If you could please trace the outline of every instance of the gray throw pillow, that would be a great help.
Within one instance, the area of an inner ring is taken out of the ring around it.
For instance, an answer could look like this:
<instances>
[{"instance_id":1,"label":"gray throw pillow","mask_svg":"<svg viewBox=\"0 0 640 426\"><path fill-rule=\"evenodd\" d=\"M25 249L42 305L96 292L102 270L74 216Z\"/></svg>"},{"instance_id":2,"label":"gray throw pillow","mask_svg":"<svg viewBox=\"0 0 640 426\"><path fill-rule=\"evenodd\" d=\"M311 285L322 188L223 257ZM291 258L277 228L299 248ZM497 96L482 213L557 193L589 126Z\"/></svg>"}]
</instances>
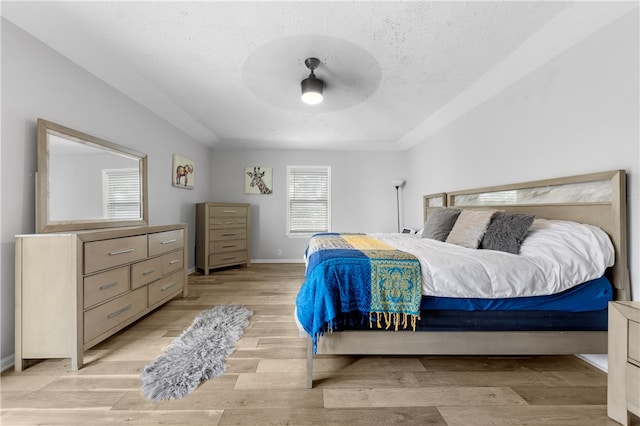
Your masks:
<instances>
[{"instance_id":1,"label":"gray throw pillow","mask_svg":"<svg viewBox=\"0 0 640 426\"><path fill-rule=\"evenodd\" d=\"M482 241L482 249L497 250L514 254L518 254L522 243L526 236L529 229L532 224L535 217L534 215L518 213L509 213L499 212L493 218L486 231Z\"/></svg>"},{"instance_id":2,"label":"gray throw pillow","mask_svg":"<svg viewBox=\"0 0 640 426\"><path fill-rule=\"evenodd\" d=\"M425 222L422 238L428 238L441 241L445 241L449 233L453 227L460 213L460 209L454 208L439 208L429 214Z\"/></svg>"}]
</instances>

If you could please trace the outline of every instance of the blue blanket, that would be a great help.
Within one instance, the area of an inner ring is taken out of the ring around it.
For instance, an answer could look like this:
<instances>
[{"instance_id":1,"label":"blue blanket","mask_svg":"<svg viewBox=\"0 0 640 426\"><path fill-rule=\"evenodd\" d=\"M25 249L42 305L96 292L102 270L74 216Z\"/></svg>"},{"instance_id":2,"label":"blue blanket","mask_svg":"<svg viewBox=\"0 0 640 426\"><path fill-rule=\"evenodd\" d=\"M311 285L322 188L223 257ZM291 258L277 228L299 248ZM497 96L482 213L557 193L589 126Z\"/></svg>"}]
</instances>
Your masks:
<instances>
[{"instance_id":1,"label":"blue blanket","mask_svg":"<svg viewBox=\"0 0 640 426\"><path fill-rule=\"evenodd\" d=\"M307 251L307 265L306 278L297 296L296 303L298 320L304 329L313 339L315 353L318 337L344 323L358 318L369 321L370 327L405 328L410 325L415 329L415 324L419 314L421 295L421 271L419 261L411 254L395 249L372 237L364 234L349 234L323 233L312 236Z\"/></svg>"}]
</instances>

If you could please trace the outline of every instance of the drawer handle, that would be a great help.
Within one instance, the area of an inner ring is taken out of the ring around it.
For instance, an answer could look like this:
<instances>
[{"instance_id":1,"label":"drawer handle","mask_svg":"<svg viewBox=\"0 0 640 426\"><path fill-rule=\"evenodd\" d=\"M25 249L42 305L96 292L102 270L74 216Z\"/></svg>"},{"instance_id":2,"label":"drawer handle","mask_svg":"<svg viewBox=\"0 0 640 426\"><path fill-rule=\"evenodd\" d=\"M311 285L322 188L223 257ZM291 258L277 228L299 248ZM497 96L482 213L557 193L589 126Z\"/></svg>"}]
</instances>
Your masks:
<instances>
[{"instance_id":1,"label":"drawer handle","mask_svg":"<svg viewBox=\"0 0 640 426\"><path fill-rule=\"evenodd\" d=\"M234 210L223 210L224 213L235 213L238 211Z\"/></svg>"},{"instance_id":2,"label":"drawer handle","mask_svg":"<svg viewBox=\"0 0 640 426\"><path fill-rule=\"evenodd\" d=\"M177 260L172 260L167 263L170 265L172 265L177 263L181 260L175 259Z\"/></svg>"},{"instance_id":3,"label":"drawer handle","mask_svg":"<svg viewBox=\"0 0 640 426\"><path fill-rule=\"evenodd\" d=\"M99 287L99 290L105 290L113 287L117 285L118 283L118 281L115 281L110 283L102 285L103 286Z\"/></svg>"},{"instance_id":4,"label":"drawer handle","mask_svg":"<svg viewBox=\"0 0 640 426\"><path fill-rule=\"evenodd\" d=\"M236 223L232 221L227 221L229 222L225 222L225 224L230 225Z\"/></svg>"},{"instance_id":5,"label":"drawer handle","mask_svg":"<svg viewBox=\"0 0 640 426\"><path fill-rule=\"evenodd\" d=\"M143 271L142 274L144 276L148 275L156 271L154 269L150 269L150 270Z\"/></svg>"},{"instance_id":6,"label":"drawer handle","mask_svg":"<svg viewBox=\"0 0 640 426\"><path fill-rule=\"evenodd\" d=\"M162 241L161 244L168 244L173 243L177 241L177 239L172 239L170 240Z\"/></svg>"},{"instance_id":7,"label":"drawer handle","mask_svg":"<svg viewBox=\"0 0 640 426\"><path fill-rule=\"evenodd\" d=\"M175 286L176 284L176 282L171 282L171 283L161 288L161 290L162 292L171 288Z\"/></svg>"},{"instance_id":8,"label":"drawer handle","mask_svg":"<svg viewBox=\"0 0 640 426\"><path fill-rule=\"evenodd\" d=\"M225 234L222 234L222 236L234 236L238 234L235 233L229 233Z\"/></svg>"},{"instance_id":9,"label":"drawer handle","mask_svg":"<svg viewBox=\"0 0 640 426\"><path fill-rule=\"evenodd\" d=\"M231 256L233 257L226 257L222 259L224 260L231 260L236 258L236 256Z\"/></svg>"},{"instance_id":10,"label":"drawer handle","mask_svg":"<svg viewBox=\"0 0 640 426\"><path fill-rule=\"evenodd\" d=\"M113 256L128 253L132 252L135 250L132 248L128 249L125 249L117 251L111 252L108 254L111 256Z\"/></svg>"},{"instance_id":11,"label":"drawer handle","mask_svg":"<svg viewBox=\"0 0 640 426\"><path fill-rule=\"evenodd\" d=\"M123 313L132 308L132 304L130 304L108 315L107 319L111 319Z\"/></svg>"},{"instance_id":12,"label":"drawer handle","mask_svg":"<svg viewBox=\"0 0 640 426\"><path fill-rule=\"evenodd\" d=\"M232 245L223 245L222 248L232 248L237 246L234 244Z\"/></svg>"}]
</instances>

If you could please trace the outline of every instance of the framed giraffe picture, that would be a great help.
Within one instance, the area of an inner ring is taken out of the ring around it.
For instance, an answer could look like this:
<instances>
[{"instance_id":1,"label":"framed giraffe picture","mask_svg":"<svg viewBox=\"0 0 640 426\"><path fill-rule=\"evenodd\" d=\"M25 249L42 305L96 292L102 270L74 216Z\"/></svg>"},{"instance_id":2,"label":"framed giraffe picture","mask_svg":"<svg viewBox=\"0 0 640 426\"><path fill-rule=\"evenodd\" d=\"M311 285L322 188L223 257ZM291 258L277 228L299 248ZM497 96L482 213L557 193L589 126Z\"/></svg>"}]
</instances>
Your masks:
<instances>
[{"instance_id":1,"label":"framed giraffe picture","mask_svg":"<svg viewBox=\"0 0 640 426\"><path fill-rule=\"evenodd\" d=\"M273 178L272 167L254 166L247 166L245 170L244 180L245 194L272 194L273 184Z\"/></svg>"},{"instance_id":2,"label":"framed giraffe picture","mask_svg":"<svg viewBox=\"0 0 640 426\"><path fill-rule=\"evenodd\" d=\"M195 173L193 161L187 159L173 153L172 172L172 186L187 189L193 189L195 182Z\"/></svg>"}]
</instances>

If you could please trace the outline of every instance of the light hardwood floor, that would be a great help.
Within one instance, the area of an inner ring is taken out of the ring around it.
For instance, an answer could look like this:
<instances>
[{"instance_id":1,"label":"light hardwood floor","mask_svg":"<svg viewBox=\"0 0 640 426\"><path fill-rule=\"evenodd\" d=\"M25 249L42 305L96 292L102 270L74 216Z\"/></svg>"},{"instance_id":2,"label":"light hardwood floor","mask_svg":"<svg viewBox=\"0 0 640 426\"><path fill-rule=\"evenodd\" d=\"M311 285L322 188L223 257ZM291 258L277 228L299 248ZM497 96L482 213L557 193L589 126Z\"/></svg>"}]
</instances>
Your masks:
<instances>
[{"instance_id":1,"label":"light hardwood floor","mask_svg":"<svg viewBox=\"0 0 640 426\"><path fill-rule=\"evenodd\" d=\"M189 276L190 294L187 299L178 298L87 352L87 365L78 372L70 371L70 359L47 360L36 363L21 373L5 372L0 378L1 425L43 424L70 425L126 424L293 425L377 425L400 424L438 425L617 425L606 416L606 374L573 356L477 357L464 356L380 357L325 356L315 359L315 389L305 389L306 342L299 336L293 317L295 296L304 278L303 264L255 264L211 273L207 276L196 274ZM146 400L141 396L139 374L144 365L154 360L173 339L188 327L196 313L213 306L228 303L244 304L255 313L236 350L227 362L227 372L221 377L207 381L186 398L156 403Z\"/></svg>"}]
</instances>

